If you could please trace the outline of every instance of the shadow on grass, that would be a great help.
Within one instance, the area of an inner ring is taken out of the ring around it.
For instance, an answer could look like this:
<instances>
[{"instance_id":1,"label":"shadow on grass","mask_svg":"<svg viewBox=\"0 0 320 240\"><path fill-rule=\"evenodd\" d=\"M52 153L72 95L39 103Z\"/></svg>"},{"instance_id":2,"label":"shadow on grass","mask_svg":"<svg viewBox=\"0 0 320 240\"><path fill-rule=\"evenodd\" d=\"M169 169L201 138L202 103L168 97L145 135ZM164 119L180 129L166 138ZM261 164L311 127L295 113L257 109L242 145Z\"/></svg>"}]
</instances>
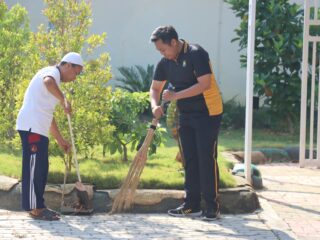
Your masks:
<instances>
[{"instance_id":1,"label":"shadow on grass","mask_svg":"<svg viewBox=\"0 0 320 240\"><path fill-rule=\"evenodd\" d=\"M129 168L132 163L132 159L125 163L121 161L121 157L103 158L99 156L98 157L88 158L80 158L79 161L81 178L84 183L93 184L95 185L97 189L115 189L120 187L122 182L127 175ZM154 159L150 155L149 157L146 166L148 173L141 176L139 188L156 189L183 189L183 182L176 179L176 175L172 174L173 178L172 179L164 178L160 176L155 176L152 173L153 170L161 171L165 173L171 172L183 172L182 164L175 165L175 167L171 166L172 162L176 162L176 160L168 161L168 163ZM64 177L64 166L60 164L59 169L50 170L48 179L49 183L62 184ZM73 166L67 180L68 183L73 183L77 181L77 177L74 166ZM230 187L230 181L223 176L220 180L220 188ZM220 165L226 165L226 161L221 161Z\"/></svg>"},{"instance_id":2,"label":"shadow on grass","mask_svg":"<svg viewBox=\"0 0 320 240\"><path fill-rule=\"evenodd\" d=\"M167 149L168 146L169 148L172 147L177 147L177 142L172 136L171 138L171 134L167 139L167 140L164 144L164 145Z\"/></svg>"},{"instance_id":3,"label":"shadow on grass","mask_svg":"<svg viewBox=\"0 0 320 240\"><path fill-rule=\"evenodd\" d=\"M116 170L121 169L129 169L130 165L132 164L133 160L129 160L128 162L124 162L118 159L113 159L103 160L96 158L90 158L86 159L80 159L79 162L84 165L87 163L88 163L92 164L94 162L99 168L100 169L108 171ZM164 166L165 165L161 162L156 160L156 158L153 158L149 156L145 165L151 168L160 168ZM168 167L172 166L168 164ZM177 160L172 160L175 161Z\"/></svg>"},{"instance_id":4,"label":"shadow on grass","mask_svg":"<svg viewBox=\"0 0 320 240\"><path fill-rule=\"evenodd\" d=\"M140 183L139 184L139 188L148 189L164 189L179 190L183 190L184 188L182 184L180 183L169 183L155 179L153 179L146 181L142 179Z\"/></svg>"},{"instance_id":5,"label":"shadow on grass","mask_svg":"<svg viewBox=\"0 0 320 240\"><path fill-rule=\"evenodd\" d=\"M120 187L122 182L126 176L130 166L132 162L124 163L117 160L111 160L105 161L95 158L88 159L79 159L80 167L80 173L82 182L90 184L95 185L97 189L116 189ZM141 179L139 186L139 188L160 189L158 188L167 189L182 189L181 183L169 183L164 180L158 179L149 179L147 180ZM60 171L55 171L49 170L48 183L55 184L62 184L64 177L64 172ZM72 171L68 174L67 183L75 183L77 180L77 176L74 167L72 167ZM161 167L161 164L154 164L154 167ZM94 167L93 171L89 171L91 166L95 166ZM86 169L82 172L81 169ZM99 171L97 170L94 169L99 169Z\"/></svg>"},{"instance_id":6,"label":"shadow on grass","mask_svg":"<svg viewBox=\"0 0 320 240\"><path fill-rule=\"evenodd\" d=\"M161 167L165 166L164 165L158 162L153 161L151 160L152 161L147 161L146 165L151 168Z\"/></svg>"},{"instance_id":7,"label":"shadow on grass","mask_svg":"<svg viewBox=\"0 0 320 240\"><path fill-rule=\"evenodd\" d=\"M81 174L81 178L82 182L88 184L93 185L98 189L115 189L120 187L121 185L122 180L118 177L112 175L106 176L102 176L96 175L94 176L85 174ZM50 172L48 178L48 183L53 184L63 184L64 174L60 172L54 171L56 172ZM74 183L78 181L77 176L75 172L73 172L69 174L67 179L67 183Z\"/></svg>"},{"instance_id":8,"label":"shadow on grass","mask_svg":"<svg viewBox=\"0 0 320 240\"><path fill-rule=\"evenodd\" d=\"M122 169L126 168L130 168L129 167L132 162L130 161L126 163L114 159L110 160L103 160L96 158L89 158L87 159L81 159L79 160L80 164L87 165L91 165L91 164L95 165L101 170L109 171Z\"/></svg>"},{"instance_id":9,"label":"shadow on grass","mask_svg":"<svg viewBox=\"0 0 320 240\"><path fill-rule=\"evenodd\" d=\"M117 176L111 175L104 176L96 175L94 176L85 174L81 174L82 182L85 183L94 185L98 189L115 189L120 188L122 183L123 179ZM180 183L169 183L156 179L147 180L141 179L140 183L138 188L151 189L183 189L183 185ZM54 171L56 172L50 172L48 178L48 183L55 184L63 184L64 174L60 172ZM74 183L78 180L75 172L73 172L68 175L67 183Z\"/></svg>"},{"instance_id":10,"label":"shadow on grass","mask_svg":"<svg viewBox=\"0 0 320 240\"><path fill-rule=\"evenodd\" d=\"M17 149L6 145L2 145L1 147L0 145L0 152L4 154L13 155L16 157L20 157L22 155L22 151L21 149Z\"/></svg>"}]
</instances>

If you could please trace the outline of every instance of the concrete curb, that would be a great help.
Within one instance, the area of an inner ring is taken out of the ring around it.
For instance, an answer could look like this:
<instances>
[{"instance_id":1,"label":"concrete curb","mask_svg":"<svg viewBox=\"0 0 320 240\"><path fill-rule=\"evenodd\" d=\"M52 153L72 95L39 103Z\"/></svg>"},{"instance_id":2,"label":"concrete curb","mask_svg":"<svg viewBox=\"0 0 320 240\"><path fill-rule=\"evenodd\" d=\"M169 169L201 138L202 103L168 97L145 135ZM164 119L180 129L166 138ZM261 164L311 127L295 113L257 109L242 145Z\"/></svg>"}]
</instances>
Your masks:
<instances>
[{"instance_id":1,"label":"concrete curb","mask_svg":"<svg viewBox=\"0 0 320 240\"><path fill-rule=\"evenodd\" d=\"M136 213L165 213L168 209L176 207L183 202L184 195L184 191L180 190L172 190L156 189L158 190L146 189L142 190L138 189L136 195L134 204L132 208L129 212ZM251 187L240 183L239 187L233 188L221 189L219 195L222 213L230 213L235 214L252 212L260 207L257 195ZM15 211L21 211L21 184L15 179L1 176L0 187L0 208ZM99 190L94 192L93 201L94 211L98 213L105 212L109 212L111 209L113 199L118 190ZM44 198L48 207L59 211L61 203L61 193L62 185L47 185ZM67 194L66 196L73 193L73 188L72 184L69 184ZM242 178L237 178L238 182L243 181Z\"/></svg>"}]
</instances>

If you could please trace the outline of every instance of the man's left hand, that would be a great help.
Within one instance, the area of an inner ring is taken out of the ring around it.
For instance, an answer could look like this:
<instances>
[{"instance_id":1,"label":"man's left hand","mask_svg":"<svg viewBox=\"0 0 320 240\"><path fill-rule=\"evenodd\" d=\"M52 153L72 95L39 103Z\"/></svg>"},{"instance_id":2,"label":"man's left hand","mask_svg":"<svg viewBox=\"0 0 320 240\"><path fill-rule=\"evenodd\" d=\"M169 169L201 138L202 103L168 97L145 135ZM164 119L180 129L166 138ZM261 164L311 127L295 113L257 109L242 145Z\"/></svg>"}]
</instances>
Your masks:
<instances>
[{"instance_id":1,"label":"man's left hand","mask_svg":"<svg viewBox=\"0 0 320 240\"><path fill-rule=\"evenodd\" d=\"M166 102L173 101L171 100L176 100L176 93L173 91L168 90L164 90L162 96L162 100Z\"/></svg>"}]
</instances>

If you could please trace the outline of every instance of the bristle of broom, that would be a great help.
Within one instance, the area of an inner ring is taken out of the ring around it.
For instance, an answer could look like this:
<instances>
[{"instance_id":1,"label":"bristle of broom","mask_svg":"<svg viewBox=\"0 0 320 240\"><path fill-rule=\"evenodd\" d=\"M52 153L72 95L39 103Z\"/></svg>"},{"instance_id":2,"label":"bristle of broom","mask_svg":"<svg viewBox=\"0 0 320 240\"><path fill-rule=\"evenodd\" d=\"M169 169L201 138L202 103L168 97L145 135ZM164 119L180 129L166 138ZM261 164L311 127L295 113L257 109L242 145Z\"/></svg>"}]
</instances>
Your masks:
<instances>
[{"instance_id":1,"label":"bristle of broom","mask_svg":"<svg viewBox=\"0 0 320 240\"><path fill-rule=\"evenodd\" d=\"M131 207L134 201L135 193L139 183L140 177L146 163L149 146L153 139L154 131L153 129L149 129L146 137L141 147L137 153L131 165L127 175L121 186L120 190L116 196L113 202L112 208L110 214L118 213L128 209Z\"/></svg>"}]
</instances>

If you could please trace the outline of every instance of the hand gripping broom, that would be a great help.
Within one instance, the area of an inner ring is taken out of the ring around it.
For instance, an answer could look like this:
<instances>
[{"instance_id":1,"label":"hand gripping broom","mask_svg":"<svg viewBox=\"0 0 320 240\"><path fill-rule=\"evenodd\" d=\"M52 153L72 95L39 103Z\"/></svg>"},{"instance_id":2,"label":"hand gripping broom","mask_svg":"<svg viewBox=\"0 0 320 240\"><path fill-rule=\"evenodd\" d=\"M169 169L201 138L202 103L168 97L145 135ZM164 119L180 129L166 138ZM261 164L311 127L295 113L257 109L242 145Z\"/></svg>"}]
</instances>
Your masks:
<instances>
[{"instance_id":1,"label":"hand gripping broom","mask_svg":"<svg viewBox=\"0 0 320 240\"><path fill-rule=\"evenodd\" d=\"M147 160L147 156L149 147L153 139L154 133L156 129L159 119L154 118L149 128L146 136L144 141L142 145L138 151L131 165L127 175L123 182L121 187L114 200L110 214L118 213L128 209L132 206L136 190L139 183L140 176L144 168L145 164ZM163 103L162 106L165 112L168 103Z\"/></svg>"}]
</instances>

